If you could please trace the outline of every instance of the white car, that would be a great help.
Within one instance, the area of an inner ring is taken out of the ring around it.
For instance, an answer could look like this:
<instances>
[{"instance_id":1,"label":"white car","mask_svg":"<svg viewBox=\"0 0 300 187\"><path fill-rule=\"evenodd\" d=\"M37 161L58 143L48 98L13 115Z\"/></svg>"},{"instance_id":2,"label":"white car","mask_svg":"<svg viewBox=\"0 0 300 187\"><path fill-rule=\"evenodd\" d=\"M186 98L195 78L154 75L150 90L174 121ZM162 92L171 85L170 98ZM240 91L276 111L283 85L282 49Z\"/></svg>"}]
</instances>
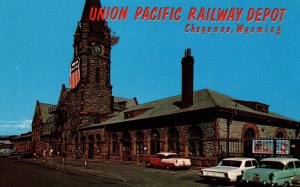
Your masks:
<instances>
[{"instance_id":1,"label":"white car","mask_svg":"<svg viewBox=\"0 0 300 187\"><path fill-rule=\"evenodd\" d=\"M221 180L227 182L232 182L237 181L241 179L244 172L246 170L255 168L257 164L257 161L253 158L241 158L237 157L235 158L228 158L221 160L219 164L216 166L208 168L203 168L205 169L200 170L199 174L201 178L208 179L212 179Z\"/></svg>"}]
</instances>

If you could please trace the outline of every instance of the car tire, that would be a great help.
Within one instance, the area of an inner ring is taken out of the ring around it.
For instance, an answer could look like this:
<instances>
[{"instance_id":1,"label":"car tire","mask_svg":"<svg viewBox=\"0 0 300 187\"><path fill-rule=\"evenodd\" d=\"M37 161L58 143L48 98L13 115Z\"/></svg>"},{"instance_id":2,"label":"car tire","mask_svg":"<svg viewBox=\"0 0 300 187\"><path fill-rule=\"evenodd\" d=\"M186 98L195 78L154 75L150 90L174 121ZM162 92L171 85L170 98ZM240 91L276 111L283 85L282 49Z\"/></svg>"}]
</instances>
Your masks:
<instances>
[{"instance_id":1,"label":"car tire","mask_svg":"<svg viewBox=\"0 0 300 187\"><path fill-rule=\"evenodd\" d=\"M283 187L290 187L291 186L289 181L286 181L283 185Z\"/></svg>"},{"instance_id":2,"label":"car tire","mask_svg":"<svg viewBox=\"0 0 300 187\"><path fill-rule=\"evenodd\" d=\"M168 170L170 170L170 166L167 165L166 168Z\"/></svg>"},{"instance_id":3,"label":"car tire","mask_svg":"<svg viewBox=\"0 0 300 187\"><path fill-rule=\"evenodd\" d=\"M146 162L146 165L149 169L151 167L151 163L150 162Z\"/></svg>"}]
</instances>

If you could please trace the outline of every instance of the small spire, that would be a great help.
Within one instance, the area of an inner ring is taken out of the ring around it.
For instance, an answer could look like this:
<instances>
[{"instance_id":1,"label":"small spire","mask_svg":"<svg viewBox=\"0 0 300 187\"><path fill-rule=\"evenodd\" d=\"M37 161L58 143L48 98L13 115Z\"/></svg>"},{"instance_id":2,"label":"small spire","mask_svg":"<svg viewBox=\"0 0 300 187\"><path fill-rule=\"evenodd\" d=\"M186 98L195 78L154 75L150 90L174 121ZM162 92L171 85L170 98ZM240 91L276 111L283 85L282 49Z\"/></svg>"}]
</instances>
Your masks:
<instances>
[{"instance_id":1,"label":"small spire","mask_svg":"<svg viewBox=\"0 0 300 187\"><path fill-rule=\"evenodd\" d=\"M191 48L189 48L185 50L185 56L191 56Z\"/></svg>"},{"instance_id":2,"label":"small spire","mask_svg":"<svg viewBox=\"0 0 300 187\"><path fill-rule=\"evenodd\" d=\"M76 34L81 32L80 22L79 21L76 29Z\"/></svg>"},{"instance_id":3,"label":"small spire","mask_svg":"<svg viewBox=\"0 0 300 187\"><path fill-rule=\"evenodd\" d=\"M89 16L91 7L93 7L100 8L101 6L100 0L86 0L85 3L85 4L82 16L81 21L87 21L89 20Z\"/></svg>"}]
</instances>

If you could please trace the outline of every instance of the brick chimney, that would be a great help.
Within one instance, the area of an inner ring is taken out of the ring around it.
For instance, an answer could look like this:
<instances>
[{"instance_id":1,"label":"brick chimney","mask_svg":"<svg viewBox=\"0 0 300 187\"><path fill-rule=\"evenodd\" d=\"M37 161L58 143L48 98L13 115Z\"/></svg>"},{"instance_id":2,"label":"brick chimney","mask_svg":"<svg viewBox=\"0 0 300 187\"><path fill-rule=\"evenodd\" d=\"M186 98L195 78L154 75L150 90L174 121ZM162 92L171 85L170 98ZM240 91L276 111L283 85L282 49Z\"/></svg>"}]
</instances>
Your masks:
<instances>
[{"instance_id":1,"label":"brick chimney","mask_svg":"<svg viewBox=\"0 0 300 187\"><path fill-rule=\"evenodd\" d=\"M189 48L185 50L185 55L182 59L182 96L181 107L183 108L187 108L193 105L193 83L194 59L192 55L191 57L191 49Z\"/></svg>"}]
</instances>

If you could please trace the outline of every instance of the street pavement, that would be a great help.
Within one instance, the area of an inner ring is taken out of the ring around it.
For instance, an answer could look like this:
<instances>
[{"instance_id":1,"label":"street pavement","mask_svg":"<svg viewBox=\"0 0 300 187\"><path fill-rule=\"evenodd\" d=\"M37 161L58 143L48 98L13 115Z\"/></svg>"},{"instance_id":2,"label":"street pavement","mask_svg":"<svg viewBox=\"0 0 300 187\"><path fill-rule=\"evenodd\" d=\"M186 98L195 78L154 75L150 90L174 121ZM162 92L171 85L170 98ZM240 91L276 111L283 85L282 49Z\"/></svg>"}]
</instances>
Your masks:
<instances>
[{"instance_id":1,"label":"street pavement","mask_svg":"<svg viewBox=\"0 0 300 187\"><path fill-rule=\"evenodd\" d=\"M85 186L90 187L108 186L119 187L124 187L129 185L122 182L107 180L89 175L89 176L68 173L60 170L52 169L47 168L41 165L31 165L26 162L22 162L18 160L14 160L0 159L0 187L81 187Z\"/></svg>"},{"instance_id":2,"label":"street pavement","mask_svg":"<svg viewBox=\"0 0 300 187\"><path fill-rule=\"evenodd\" d=\"M155 187L166 186L183 187L187 186L191 187L195 186L199 187L218 187L222 186L229 187L236 186L233 184L225 184L215 181L210 181L208 182L199 178L198 173L198 169L182 170L176 170L178 171L164 169L148 168L141 164L134 162L112 162L89 160L79 160L67 159L63 161L61 158L53 158L44 160L40 158L36 160L31 159L17 160L10 160L6 159L0 160L0 187L17 187L21 186L26 187L69 187L79 187L86 186L90 187L99 186L144 186Z\"/></svg>"},{"instance_id":3,"label":"street pavement","mask_svg":"<svg viewBox=\"0 0 300 187\"><path fill-rule=\"evenodd\" d=\"M2 166L2 162L12 163L23 169L14 168L25 172L35 178L39 178L47 177L49 172L58 172L60 173L55 175L49 174L49 176L64 176L64 182L70 180L74 187L79 186L74 184L86 184L82 186L94 186L96 183L99 186L150 186L148 187L173 186L178 187L185 186L210 187L227 186L229 187L234 185L221 184L213 181L208 183L199 178L197 169L183 170L177 170L179 171L152 168L148 168L141 164L134 162L110 162L89 160L86 162L83 160L65 160L64 163L62 159L46 159L46 162L42 159L35 160L32 159L24 160L17 161L5 160L0 162ZM54 186L50 182L49 185L45 182L41 186ZM85 183L77 178L80 177L88 181ZM43 176L39 176L35 170L40 170L39 174L43 174ZM0 168L1 172L5 169L1 166ZM10 179L11 180L15 174L11 174ZM59 181L59 178L55 178L54 181ZM19 174L14 177L18 179ZM29 186L35 186L29 183ZM44 179L42 181L49 181ZM10 187L15 185L9 185Z\"/></svg>"}]
</instances>

